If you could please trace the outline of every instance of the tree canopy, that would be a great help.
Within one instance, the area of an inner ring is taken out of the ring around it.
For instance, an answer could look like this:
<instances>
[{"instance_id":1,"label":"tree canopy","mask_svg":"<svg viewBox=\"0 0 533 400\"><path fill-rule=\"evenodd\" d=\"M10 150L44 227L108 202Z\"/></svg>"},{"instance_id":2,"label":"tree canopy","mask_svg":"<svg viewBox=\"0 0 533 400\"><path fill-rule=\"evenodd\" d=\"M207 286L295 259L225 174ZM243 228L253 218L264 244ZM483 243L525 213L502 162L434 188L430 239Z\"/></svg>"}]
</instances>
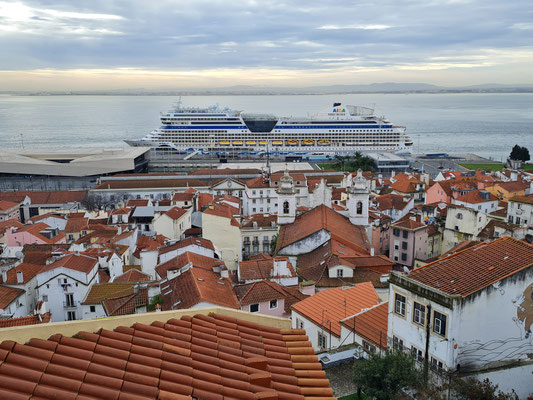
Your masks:
<instances>
[{"instance_id":1,"label":"tree canopy","mask_svg":"<svg viewBox=\"0 0 533 400\"><path fill-rule=\"evenodd\" d=\"M374 354L366 361L354 363L354 383L368 396L377 400L392 400L397 398L404 387L417 387L421 385L423 381L423 372L417 369L412 356L404 352L387 350L384 354Z\"/></svg>"},{"instance_id":2,"label":"tree canopy","mask_svg":"<svg viewBox=\"0 0 533 400\"><path fill-rule=\"evenodd\" d=\"M513 148L510 154L509 158L513 160L520 160L524 162L526 162L530 160L530 156L529 151L526 147L522 147L517 144L513 147Z\"/></svg>"},{"instance_id":3,"label":"tree canopy","mask_svg":"<svg viewBox=\"0 0 533 400\"><path fill-rule=\"evenodd\" d=\"M337 155L335 157L335 163L334 167L338 170L344 171L348 171L352 172L360 169L364 171L374 171L378 168L375 160L370 157L359 152L356 152L352 155L345 155L347 156Z\"/></svg>"}]
</instances>

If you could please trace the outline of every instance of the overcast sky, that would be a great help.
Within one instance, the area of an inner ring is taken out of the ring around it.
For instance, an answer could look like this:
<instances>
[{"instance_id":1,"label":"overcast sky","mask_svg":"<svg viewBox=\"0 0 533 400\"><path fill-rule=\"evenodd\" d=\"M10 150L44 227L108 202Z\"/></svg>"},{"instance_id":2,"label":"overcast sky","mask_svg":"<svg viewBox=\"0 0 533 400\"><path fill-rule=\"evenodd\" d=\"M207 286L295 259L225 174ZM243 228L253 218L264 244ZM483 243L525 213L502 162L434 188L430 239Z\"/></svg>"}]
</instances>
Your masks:
<instances>
[{"instance_id":1,"label":"overcast sky","mask_svg":"<svg viewBox=\"0 0 533 400\"><path fill-rule=\"evenodd\" d=\"M422 82L448 86L488 83L533 83L533 0L365 0L361 1L201 0L122 0L49 0L0 0L0 90L27 89L62 89L219 87L244 84L271 86L307 86L337 84L362 84L376 82Z\"/></svg>"}]
</instances>

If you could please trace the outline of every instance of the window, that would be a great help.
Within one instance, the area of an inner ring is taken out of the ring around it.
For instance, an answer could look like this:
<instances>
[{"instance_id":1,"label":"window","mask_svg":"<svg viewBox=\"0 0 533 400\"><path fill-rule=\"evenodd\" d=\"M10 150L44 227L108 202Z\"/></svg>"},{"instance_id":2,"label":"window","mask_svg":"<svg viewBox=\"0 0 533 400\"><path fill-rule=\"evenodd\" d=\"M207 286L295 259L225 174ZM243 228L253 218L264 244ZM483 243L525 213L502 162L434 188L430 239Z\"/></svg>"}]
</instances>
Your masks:
<instances>
[{"instance_id":1,"label":"window","mask_svg":"<svg viewBox=\"0 0 533 400\"><path fill-rule=\"evenodd\" d=\"M408 242L402 242L402 248L403 250L407 250L408 246Z\"/></svg>"},{"instance_id":2,"label":"window","mask_svg":"<svg viewBox=\"0 0 533 400\"><path fill-rule=\"evenodd\" d=\"M289 203L288 201L284 201L283 206L283 212L284 214L288 214L289 212Z\"/></svg>"},{"instance_id":3,"label":"window","mask_svg":"<svg viewBox=\"0 0 533 400\"><path fill-rule=\"evenodd\" d=\"M342 278L343 276L343 269L339 268L338 270L337 268L336 274L338 278Z\"/></svg>"},{"instance_id":4,"label":"window","mask_svg":"<svg viewBox=\"0 0 533 400\"><path fill-rule=\"evenodd\" d=\"M444 372L443 371L443 363L433 357L431 357L431 369L440 373Z\"/></svg>"},{"instance_id":5,"label":"window","mask_svg":"<svg viewBox=\"0 0 533 400\"><path fill-rule=\"evenodd\" d=\"M393 231L393 235L395 236L399 236L400 235L400 231L399 229L395 229L394 227Z\"/></svg>"},{"instance_id":6,"label":"window","mask_svg":"<svg viewBox=\"0 0 533 400\"><path fill-rule=\"evenodd\" d=\"M48 302L48 295L43 295L42 297L42 301L44 302Z\"/></svg>"},{"instance_id":7,"label":"window","mask_svg":"<svg viewBox=\"0 0 533 400\"><path fill-rule=\"evenodd\" d=\"M259 312L259 304L251 304L249 307L249 311L252 312Z\"/></svg>"},{"instance_id":8,"label":"window","mask_svg":"<svg viewBox=\"0 0 533 400\"><path fill-rule=\"evenodd\" d=\"M357 215L362 215L363 211L363 205L361 201L358 201L357 204L356 211Z\"/></svg>"},{"instance_id":9,"label":"window","mask_svg":"<svg viewBox=\"0 0 533 400\"><path fill-rule=\"evenodd\" d=\"M277 299L273 299L275 300L271 300L269 305L270 309L276 309L278 307L278 303Z\"/></svg>"},{"instance_id":10,"label":"window","mask_svg":"<svg viewBox=\"0 0 533 400\"><path fill-rule=\"evenodd\" d=\"M403 340L397 337L398 336L393 336L393 349L398 350L403 350L404 344Z\"/></svg>"},{"instance_id":11,"label":"window","mask_svg":"<svg viewBox=\"0 0 533 400\"><path fill-rule=\"evenodd\" d=\"M65 306L68 307L73 307L75 306L73 294L71 293L69 294L65 294Z\"/></svg>"},{"instance_id":12,"label":"window","mask_svg":"<svg viewBox=\"0 0 533 400\"><path fill-rule=\"evenodd\" d=\"M414 322L419 325L424 326L425 320L425 311L426 307L423 305L416 302L414 302L413 318L413 322Z\"/></svg>"},{"instance_id":13,"label":"window","mask_svg":"<svg viewBox=\"0 0 533 400\"><path fill-rule=\"evenodd\" d=\"M403 238L406 238L404 239L408 238L409 232L407 231L403 231Z\"/></svg>"},{"instance_id":14,"label":"window","mask_svg":"<svg viewBox=\"0 0 533 400\"><path fill-rule=\"evenodd\" d=\"M93 305L91 305L90 308L90 312L94 313L96 311L96 307Z\"/></svg>"},{"instance_id":15,"label":"window","mask_svg":"<svg viewBox=\"0 0 533 400\"><path fill-rule=\"evenodd\" d=\"M296 328L299 329L304 329L304 322L301 320L297 318L296 321Z\"/></svg>"},{"instance_id":16,"label":"window","mask_svg":"<svg viewBox=\"0 0 533 400\"><path fill-rule=\"evenodd\" d=\"M437 311L434 311L433 330L436 333L442 336L446 336L446 319L447 319L446 315L442 314Z\"/></svg>"},{"instance_id":17,"label":"window","mask_svg":"<svg viewBox=\"0 0 533 400\"><path fill-rule=\"evenodd\" d=\"M327 349L327 338L325 334L321 332L318 332L318 347L323 350Z\"/></svg>"},{"instance_id":18,"label":"window","mask_svg":"<svg viewBox=\"0 0 533 400\"><path fill-rule=\"evenodd\" d=\"M67 314L67 319L68 321L75 320L76 320L76 312L74 311L68 311Z\"/></svg>"},{"instance_id":19,"label":"window","mask_svg":"<svg viewBox=\"0 0 533 400\"><path fill-rule=\"evenodd\" d=\"M405 316L406 301L406 297L396 293L395 296L395 313L396 313L402 316Z\"/></svg>"},{"instance_id":20,"label":"window","mask_svg":"<svg viewBox=\"0 0 533 400\"><path fill-rule=\"evenodd\" d=\"M422 350L419 349L413 346L411 348L411 353L413 357L416 361L423 362L424 359Z\"/></svg>"},{"instance_id":21,"label":"window","mask_svg":"<svg viewBox=\"0 0 533 400\"><path fill-rule=\"evenodd\" d=\"M463 218L462 213L458 213L457 215L457 219L460 220L464 219Z\"/></svg>"},{"instance_id":22,"label":"window","mask_svg":"<svg viewBox=\"0 0 533 400\"><path fill-rule=\"evenodd\" d=\"M403 261L407 261L407 253L402 253L401 256L401 260Z\"/></svg>"},{"instance_id":23,"label":"window","mask_svg":"<svg viewBox=\"0 0 533 400\"><path fill-rule=\"evenodd\" d=\"M518 226L520 223L520 217L517 216L516 218L516 222L515 222Z\"/></svg>"}]
</instances>

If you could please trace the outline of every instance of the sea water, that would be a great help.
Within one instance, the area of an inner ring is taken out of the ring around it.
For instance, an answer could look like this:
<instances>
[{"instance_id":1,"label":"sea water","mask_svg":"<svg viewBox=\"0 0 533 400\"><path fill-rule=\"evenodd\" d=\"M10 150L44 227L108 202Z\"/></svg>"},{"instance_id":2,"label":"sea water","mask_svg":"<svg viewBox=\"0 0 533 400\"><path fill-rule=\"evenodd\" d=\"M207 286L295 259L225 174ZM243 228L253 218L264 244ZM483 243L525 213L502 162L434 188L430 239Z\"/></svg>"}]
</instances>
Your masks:
<instances>
[{"instance_id":1,"label":"sea water","mask_svg":"<svg viewBox=\"0 0 533 400\"><path fill-rule=\"evenodd\" d=\"M331 107L334 102L375 108L376 114L385 116L392 124L405 126L414 143L413 153L473 153L499 161L506 159L515 143L528 147L533 155L533 94L464 94L446 93L442 94L362 94L340 95L279 95L185 96L181 98L183 106L203 107L216 104L249 113L269 113L279 116L307 116ZM54 96L18 96L2 95L0 99L0 149L91 147L125 147L124 139L139 139L160 126L159 113L168 111L177 100L178 96L84 96L76 95Z\"/></svg>"}]
</instances>

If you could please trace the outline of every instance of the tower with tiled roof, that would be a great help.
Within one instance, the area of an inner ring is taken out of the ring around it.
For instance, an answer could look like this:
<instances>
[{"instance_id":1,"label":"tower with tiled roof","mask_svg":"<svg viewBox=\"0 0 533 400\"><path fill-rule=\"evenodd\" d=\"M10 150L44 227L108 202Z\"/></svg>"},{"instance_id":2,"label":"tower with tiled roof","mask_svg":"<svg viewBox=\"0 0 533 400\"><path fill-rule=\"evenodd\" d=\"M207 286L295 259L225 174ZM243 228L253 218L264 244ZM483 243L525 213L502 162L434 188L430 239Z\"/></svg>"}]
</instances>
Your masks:
<instances>
[{"instance_id":1,"label":"tower with tiled roof","mask_svg":"<svg viewBox=\"0 0 533 400\"><path fill-rule=\"evenodd\" d=\"M366 179L363 175L361 169L359 169L356 176L352 179L352 184L348 191L348 198L347 202L348 214L350 222L355 225L368 226L369 192Z\"/></svg>"},{"instance_id":2,"label":"tower with tiled roof","mask_svg":"<svg viewBox=\"0 0 533 400\"><path fill-rule=\"evenodd\" d=\"M293 223L296 217L296 191L294 185L294 181L286 169L284 175L280 179L279 186L277 190L278 198L278 225L288 224Z\"/></svg>"}]
</instances>

